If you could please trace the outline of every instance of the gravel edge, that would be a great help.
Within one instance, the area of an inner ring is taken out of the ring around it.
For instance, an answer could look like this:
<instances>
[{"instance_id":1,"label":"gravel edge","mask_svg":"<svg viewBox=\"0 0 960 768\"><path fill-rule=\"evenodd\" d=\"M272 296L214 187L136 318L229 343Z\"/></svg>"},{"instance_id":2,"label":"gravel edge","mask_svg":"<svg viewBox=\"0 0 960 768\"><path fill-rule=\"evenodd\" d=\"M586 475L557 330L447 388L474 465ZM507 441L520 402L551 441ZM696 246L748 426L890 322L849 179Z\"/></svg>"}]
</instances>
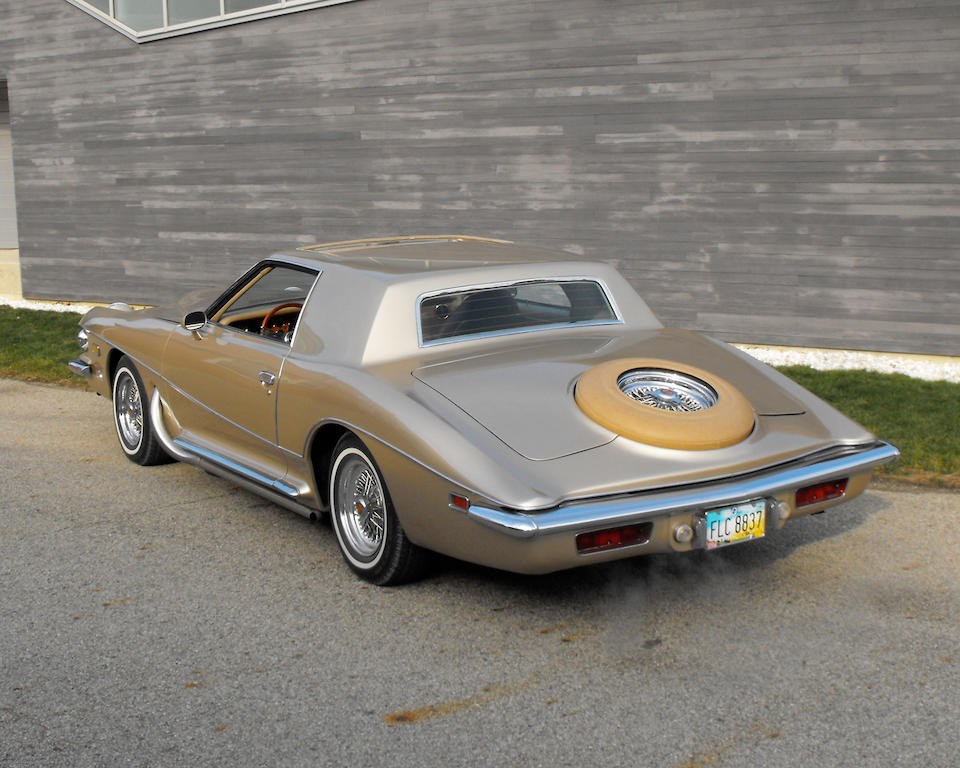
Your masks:
<instances>
[{"instance_id":1,"label":"gravel edge","mask_svg":"<svg viewBox=\"0 0 960 768\"><path fill-rule=\"evenodd\" d=\"M897 373L928 381L946 381L960 384L960 358L839 350L776 347L748 344L734 344L740 349L765 363L776 366L805 365L818 370L866 370L889 374Z\"/></svg>"}]
</instances>

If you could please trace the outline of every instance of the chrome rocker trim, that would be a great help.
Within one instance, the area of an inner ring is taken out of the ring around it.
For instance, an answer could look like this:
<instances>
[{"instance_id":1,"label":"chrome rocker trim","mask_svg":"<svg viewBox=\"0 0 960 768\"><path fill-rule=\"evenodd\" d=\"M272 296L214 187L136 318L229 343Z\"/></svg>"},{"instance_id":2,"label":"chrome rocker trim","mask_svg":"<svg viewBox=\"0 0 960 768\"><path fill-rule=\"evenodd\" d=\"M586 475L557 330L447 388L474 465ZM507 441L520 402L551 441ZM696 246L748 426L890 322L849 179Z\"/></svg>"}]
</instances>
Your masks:
<instances>
[{"instance_id":1,"label":"chrome rocker trim","mask_svg":"<svg viewBox=\"0 0 960 768\"><path fill-rule=\"evenodd\" d=\"M199 459L211 462L234 474L243 476L249 480L262 486L268 490L274 491L294 499L300 495L295 487L251 469L209 450L193 444L178 437L173 440L174 445L179 449L187 453L196 455Z\"/></svg>"},{"instance_id":2,"label":"chrome rocker trim","mask_svg":"<svg viewBox=\"0 0 960 768\"><path fill-rule=\"evenodd\" d=\"M245 488L306 517L315 517L319 511L297 501L305 493L294 486L241 465L219 454L191 443L178 437L172 439L163 422L162 411L166 405L155 387L150 402L150 420L157 438L167 453L178 461L200 467L234 482Z\"/></svg>"},{"instance_id":3,"label":"chrome rocker trim","mask_svg":"<svg viewBox=\"0 0 960 768\"><path fill-rule=\"evenodd\" d=\"M761 473L745 479L636 495L630 498L558 507L538 513L514 513L471 504L467 511L468 516L480 523L514 537L525 538L583 530L599 526L616 526L687 511L702 510L730 505L747 499L773 496L781 492L838 478L864 473L879 465L895 460L901 454L896 447L882 440L865 445L852 447L843 455L798 466L794 465Z\"/></svg>"}]
</instances>

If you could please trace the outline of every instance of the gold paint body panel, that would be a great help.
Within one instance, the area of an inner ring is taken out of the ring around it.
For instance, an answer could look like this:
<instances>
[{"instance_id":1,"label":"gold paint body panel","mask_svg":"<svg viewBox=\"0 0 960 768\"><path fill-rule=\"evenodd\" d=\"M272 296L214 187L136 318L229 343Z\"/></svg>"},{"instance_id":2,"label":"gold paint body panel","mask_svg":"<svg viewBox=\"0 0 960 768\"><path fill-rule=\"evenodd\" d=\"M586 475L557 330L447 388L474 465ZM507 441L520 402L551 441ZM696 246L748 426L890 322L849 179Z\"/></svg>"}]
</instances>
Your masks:
<instances>
[{"instance_id":1,"label":"gold paint body panel","mask_svg":"<svg viewBox=\"0 0 960 768\"><path fill-rule=\"evenodd\" d=\"M173 307L136 311L106 308L91 310L82 321L92 340L83 359L91 364L90 386L109 398L111 368L121 352L133 358L149 393L156 388L163 402L161 426L173 442L268 495L306 515L325 509L328 451L343 431L356 433L377 461L403 527L413 543L462 559L518 572L539 573L649 552L690 549L671 538L675 525L695 522L696 508L653 515L654 530L647 544L585 556L576 554L575 533L590 526L525 535L449 506L451 492L522 523L547 520L569 508L655 494L676 494L790 466L820 452L875 444L874 436L783 376L732 347L688 331L665 329L615 269L571 256L489 240L457 237L391 239L334 244L275 256L250 270L252 276L272 262L318 273L289 343L211 321L195 332L180 325L186 311L204 309L216 318L216 296L194 297ZM756 422L744 439L693 451L633 441L587 418L574 401L575 384L583 373L621 358L652 358L698 369L726 381L744 397ZM614 325L556 328L421 347L417 330L418 296L434 291L527 279L566 278L575 276L597 278L608 293L619 320ZM851 477L845 499L860 494L870 476L869 468ZM771 495L791 507L790 492Z\"/></svg>"}]
</instances>

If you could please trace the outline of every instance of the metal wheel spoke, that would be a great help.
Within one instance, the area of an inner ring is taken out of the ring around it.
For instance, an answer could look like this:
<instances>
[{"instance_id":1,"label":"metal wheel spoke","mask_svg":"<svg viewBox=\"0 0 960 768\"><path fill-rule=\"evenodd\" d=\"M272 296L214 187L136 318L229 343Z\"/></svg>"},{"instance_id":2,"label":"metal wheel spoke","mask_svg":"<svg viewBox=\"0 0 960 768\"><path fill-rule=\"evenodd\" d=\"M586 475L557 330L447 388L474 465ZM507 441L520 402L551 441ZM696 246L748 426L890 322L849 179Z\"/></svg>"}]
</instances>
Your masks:
<instances>
[{"instance_id":1,"label":"metal wheel spoke","mask_svg":"<svg viewBox=\"0 0 960 768\"><path fill-rule=\"evenodd\" d=\"M129 372L124 371L119 375L123 378L117 383L115 408L116 410L117 426L123 441L131 450L137 447L141 440L143 432L143 414L139 388Z\"/></svg>"},{"instance_id":2,"label":"metal wheel spoke","mask_svg":"<svg viewBox=\"0 0 960 768\"><path fill-rule=\"evenodd\" d=\"M631 370L621 375L616 383L623 393L646 405L662 410L677 412L690 412L704 410L716 405L718 396L716 391L707 383L691 375L680 372L649 368Z\"/></svg>"},{"instance_id":3,"label":"metal wheel spoke","mask_svg":"<svg viewBox=\"0 0 960 768\"><path fill-rule=\"evenodd\" d=\"M362 454L355 452L343 457L337 471L337 477L334 484L335 494L334 504L340 531L344 538L346 546L361 560L373 558L382 546L385 529L385 514L382 490L378 476Z\"/></svg>"}]
</instances>

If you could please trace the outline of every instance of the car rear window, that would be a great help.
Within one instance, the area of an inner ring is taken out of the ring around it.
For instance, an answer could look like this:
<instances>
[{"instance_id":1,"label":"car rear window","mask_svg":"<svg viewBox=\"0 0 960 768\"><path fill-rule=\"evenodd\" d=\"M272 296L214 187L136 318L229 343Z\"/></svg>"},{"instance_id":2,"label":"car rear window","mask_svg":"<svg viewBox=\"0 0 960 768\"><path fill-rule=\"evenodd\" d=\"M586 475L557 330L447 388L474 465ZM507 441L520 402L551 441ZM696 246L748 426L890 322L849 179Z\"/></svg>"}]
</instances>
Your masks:
<instances>
[{"instance_id":1,"label":"car rear window","mask_svg":"<svg viewBox=\"0 0 960 768\"><path fill-rule=\"evenodd\" d=\"M419 307L420 339L424 345L481 335L492 335L553 327L611 323L619 321L603 288L597 281L586 279L555 279L517 282L513 284L467 288L427 295L421 298Z\"/></svg>"}]
</instances>

